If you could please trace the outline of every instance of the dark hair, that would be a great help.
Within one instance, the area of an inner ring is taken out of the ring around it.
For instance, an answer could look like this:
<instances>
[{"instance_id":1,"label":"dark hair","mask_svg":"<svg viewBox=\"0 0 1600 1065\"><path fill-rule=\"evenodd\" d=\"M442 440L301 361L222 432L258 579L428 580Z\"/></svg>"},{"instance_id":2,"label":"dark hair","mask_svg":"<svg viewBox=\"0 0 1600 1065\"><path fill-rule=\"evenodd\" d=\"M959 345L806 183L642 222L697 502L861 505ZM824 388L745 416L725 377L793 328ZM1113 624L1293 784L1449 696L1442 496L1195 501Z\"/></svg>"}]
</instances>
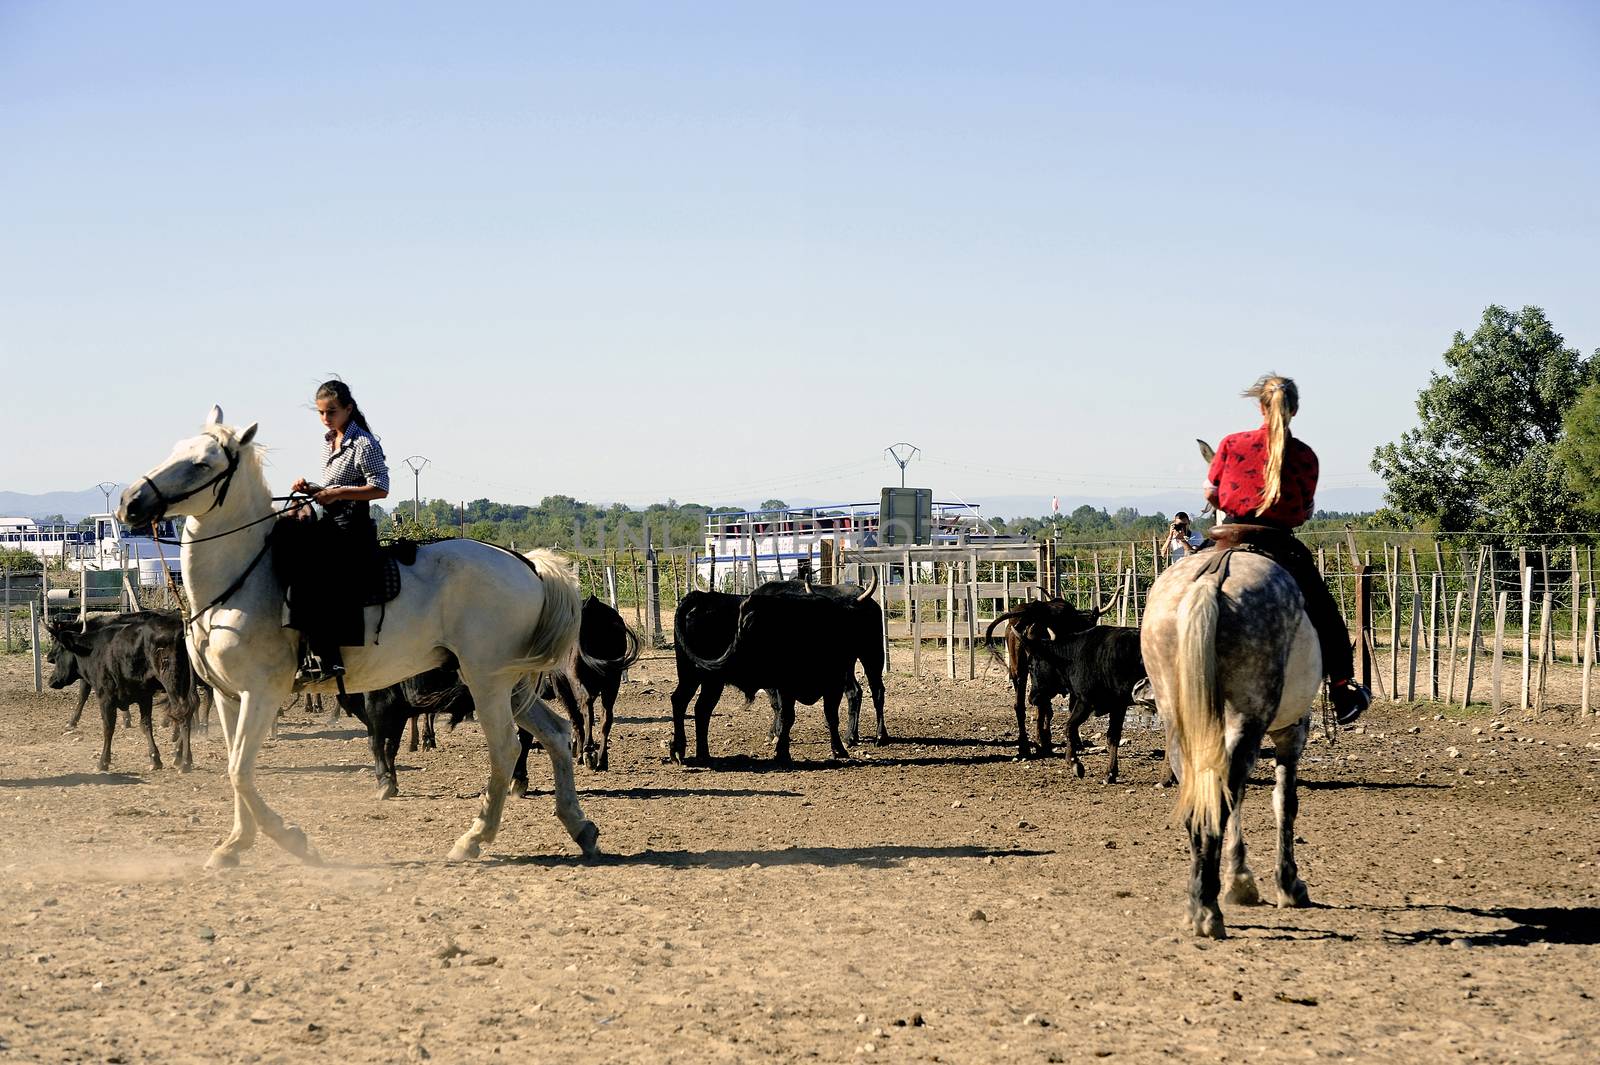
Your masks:
<instances>
[{"instance_id":1,"label":"dark hair","mask_svg":"<svg viewBox=\"0 0 1600 1065\"><path fill-rule=\"evenodd\" d=\"M1180 511L1175 514L1174 519L1176 521L1181 521L1186 522L1190 521L1189 515L1185 512Z\"/></svg>"},{"instance_id":2,"label":"dark hair","mask_svg":"<svg viewBox=\"0 0 1600 1065\"><path fill-rule=\"evenodd\" d=\"M314 396L314 400L333 399L342 407L348 407L352 409L351 419L364 431L371 433L370 427L354 398L348 385L337 377L321 383Z\"/></svg>"}]
</instances>

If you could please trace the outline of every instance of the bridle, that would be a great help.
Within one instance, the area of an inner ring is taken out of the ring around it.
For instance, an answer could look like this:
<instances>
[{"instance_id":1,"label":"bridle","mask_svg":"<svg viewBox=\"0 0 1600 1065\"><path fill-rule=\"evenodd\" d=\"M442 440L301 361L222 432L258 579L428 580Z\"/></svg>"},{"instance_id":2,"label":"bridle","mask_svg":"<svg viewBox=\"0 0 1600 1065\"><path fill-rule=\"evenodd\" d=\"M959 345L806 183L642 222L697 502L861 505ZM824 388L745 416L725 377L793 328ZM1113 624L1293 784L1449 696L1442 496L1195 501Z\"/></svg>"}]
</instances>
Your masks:
<instances>
[{"instance_id":1,"label":"bridle","mask_svg":"<svg viewBox=\"0 0 1600 1065\"><path fill-rule=\"evenodd\" d=\"M172 504L194 497L209 488L215 489L213 502L201 515L208 513L223 505L232 480L240 465L242 449L231 449L219 443L227 459L225 468L212 478L178 495L170 497L163 493L149 475L144 475L138 483L148 485L162 508L150 521L152 538L158 544L184 546L223 538L268 521L275 520L308 504L311 500L296 495L272 497L273 502L286 502L291 504L280 510L271 510L262 517L221 533L189 540L159 536L155 523L165 517ZM224 602L239 590L273 546L270 535L260 550L241 574L220 594L204 607L185 617L185 627L192 626L199 617ZM171 581L171 572L162 559L163 567Z\"/></svg>"},{"instance_id":2,"label":"bridle","mask_svg":"<svg viewBox=\"0 0 1600 1065\"><path fill-rule=\"evenodd\" d=\"M191 498L207 489L216 486L213 503L203 514L215 509L223 504L232 480L240 465L241 450L230 450L219 442L227 459L226 467L215 476L179 495L167 497L149 475L141 476L140 481L149 487L161 505L160 517L165 517L172 504Z\"/></svg>"}]
</instances>

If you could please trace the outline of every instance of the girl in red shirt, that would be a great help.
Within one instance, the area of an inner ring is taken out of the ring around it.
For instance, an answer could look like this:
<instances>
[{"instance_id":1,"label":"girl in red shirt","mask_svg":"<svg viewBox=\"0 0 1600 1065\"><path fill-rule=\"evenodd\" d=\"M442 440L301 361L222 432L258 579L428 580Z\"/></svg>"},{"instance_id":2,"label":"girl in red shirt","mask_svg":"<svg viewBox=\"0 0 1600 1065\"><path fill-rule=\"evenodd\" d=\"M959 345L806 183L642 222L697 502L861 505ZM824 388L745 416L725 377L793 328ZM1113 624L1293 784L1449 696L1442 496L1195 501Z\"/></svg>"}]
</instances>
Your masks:
<instances>
[{"instance_id":1,"label":"girl in red shirt","mask_svg":"<svg viewBox=\"0 0 1600 1065\"><path fill-rule=\"evenodd\" d=\"M1318 458L1309 446L1290 435L1289 423L1298 410L1298 390L1293 380L1273 373L1262 377L1242 395L1257 399L1264 420L1260 428L1229 435L1221 441L1208 472L1206 499L1227 515L1223 524L1247 527L1212 534L1220 543L1247 542L1261 549L1295 578L1305 599L1305 611L1319 634L1324 671L1330 682L1330 697L1341 725L1354 721L1370 703L1370 692L1353 679L1352 644L1343 618L1307 547L1291 534L1312 515L1319 470Z\"/></svg>"}]
</instances>

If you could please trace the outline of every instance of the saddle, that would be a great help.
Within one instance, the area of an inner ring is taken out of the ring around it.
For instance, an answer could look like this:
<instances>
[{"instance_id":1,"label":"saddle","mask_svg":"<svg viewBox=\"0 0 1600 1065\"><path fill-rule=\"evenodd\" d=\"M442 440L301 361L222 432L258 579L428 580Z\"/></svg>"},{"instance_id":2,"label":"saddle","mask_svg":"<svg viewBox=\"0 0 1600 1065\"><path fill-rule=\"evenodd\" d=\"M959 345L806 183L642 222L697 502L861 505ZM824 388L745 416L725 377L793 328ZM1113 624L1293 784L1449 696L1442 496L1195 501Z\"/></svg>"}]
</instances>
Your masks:
<instances>
[{"instance_id":1,"label":"saddle","mask_svg":"<svg viewBox=\"0 0 1600 1065\"><path fill-rule=\"evenodd\" d=\"M1211 542L1205 553L1220 554L1235 550L1242 550L1260 554L1284 566L1287 560L1286 552L1294 550L1298 543L1290 532L1273 526L1245 524L1225 524L1212 527L1206 534L1206 539Z\"/></svg>"},{"instance_id":2,"label":"saddle","mask_svg":"<svg viewBox=\"0 0 1600 1065\"><path fill-rule=\"evenodd\" d=\"M413 543L408 558L402 560L401 553L396 551L394 546L379 546L376 566L372 567L368 574L368 582L362 600L362 606L383 605L393 600L399 595L401 588L400 566L415 563L415 547Z\"/></svg>"}]
</instances>

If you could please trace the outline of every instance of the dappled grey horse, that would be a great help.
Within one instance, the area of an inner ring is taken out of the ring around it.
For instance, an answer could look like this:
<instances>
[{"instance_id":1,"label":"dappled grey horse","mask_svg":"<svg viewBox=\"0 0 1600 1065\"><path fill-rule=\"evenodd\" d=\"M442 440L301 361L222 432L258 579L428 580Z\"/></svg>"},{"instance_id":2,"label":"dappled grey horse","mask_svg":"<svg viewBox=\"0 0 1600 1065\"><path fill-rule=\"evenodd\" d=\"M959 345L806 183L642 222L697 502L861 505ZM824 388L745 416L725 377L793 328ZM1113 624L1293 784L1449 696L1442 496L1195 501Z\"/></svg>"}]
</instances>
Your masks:
<instances>
[{"instance_id":1,"label":"dappled grey horse","mask_svg":"<svg viewBox=\"0 0 1600 1065\"><path fill-rule=\"evenodd\" d=\"M1297 763L1309 735L1311 707L1321 681L1321 656L1316 633L1304 610L1302 597L1293 577L1266 556L1247 550L1210 550L1182 559L1159 577L1151 589L1142 630L1142 652L1167 734L1168 758L1179 781L1175 817L1187 830L1191 851L1191 876L1185 926L1201 936L1225 938L1219 894L1232 904L1257 904L1261 897L1246 860L1239 808L1263 738L1271 738L1276 754L1274 805L1278 823L1277 889L1279 906L1308 906L1309 897L1294 860Z\"/></svg>"}]
</instances>

